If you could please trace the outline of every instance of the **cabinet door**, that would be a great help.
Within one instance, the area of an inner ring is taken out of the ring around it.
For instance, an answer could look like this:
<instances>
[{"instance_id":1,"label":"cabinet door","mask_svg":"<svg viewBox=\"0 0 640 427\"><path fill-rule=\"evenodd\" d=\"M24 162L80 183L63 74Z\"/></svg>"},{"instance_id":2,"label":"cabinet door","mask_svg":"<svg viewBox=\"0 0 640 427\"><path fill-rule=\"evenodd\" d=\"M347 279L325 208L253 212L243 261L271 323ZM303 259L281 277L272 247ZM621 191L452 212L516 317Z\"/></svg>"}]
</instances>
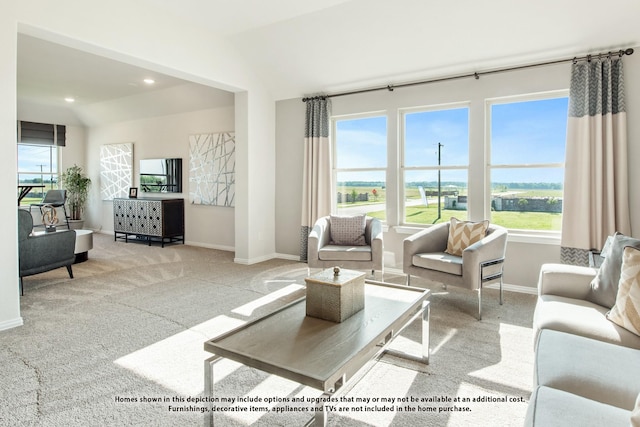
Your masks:
<instances>
[{"instance_id":1,"label":"cabinet door","mask_svg":"<svg viewBox=\"0 0 640 427\"><path fill-rule=\"evenodd\" d=\"M134 202L130 200L123 200L124 204L125 225L125 229L123 231L130 233L135 233L135 227L136 207Z\"/></svg>"},{"instance_id":2,"label":"cabinet door","mask_svg":"<svg viewBox=\"0 0 640 427\"><path fill-rule=\"evenodd\" d=\"M147 201L147 229L146 234L152 236L156 236L163 237L163 201Z\"/></svg>"},{"instance_id":3,"label":"cabinet door","mask_svg":"<svg viewBox=\"0 0 640 427\"><path fill-rule=\"evenodd\" d=\"M133 206L132 211L133 215L132 228L131 232L142 235L147 235L147 202L140 200L135 200L130 202Z\"/></svg>"},{"instance_id":4,"label":"cabinet door","mask_svg":"<svg viewBox=\"0 0 640 427\"><path fill-rule=\"evenodd\" d=\"M114 225L114 231L119 232L125 232L127 223L126 218L126 211L125 200L113 200Z\"/></svg>"}]
</instances>

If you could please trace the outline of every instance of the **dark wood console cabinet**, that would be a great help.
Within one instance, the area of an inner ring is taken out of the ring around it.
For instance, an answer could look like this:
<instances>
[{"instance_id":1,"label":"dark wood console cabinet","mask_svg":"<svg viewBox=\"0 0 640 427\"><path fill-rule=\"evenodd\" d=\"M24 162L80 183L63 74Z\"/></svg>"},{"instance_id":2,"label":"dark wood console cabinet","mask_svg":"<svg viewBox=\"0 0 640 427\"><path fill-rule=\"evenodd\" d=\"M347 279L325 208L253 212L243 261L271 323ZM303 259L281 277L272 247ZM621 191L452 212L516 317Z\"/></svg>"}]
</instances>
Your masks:
<instances>
[{"instance_id":1,"label":"dark wood console cabinet","mask_svg":"<svg viewBox=\"0 0 640 427\"><path fill-rule=\"evenodd\" d=\"M165 243L184 242L184 199L162 198L149 198L135 199L117 198L113 200L114 224L114 240L121 239L128 243L129 237L133 237L138 241L146 241L150 246L153 241L160 242L163 248Z\"/></svg>"}]
</instances>

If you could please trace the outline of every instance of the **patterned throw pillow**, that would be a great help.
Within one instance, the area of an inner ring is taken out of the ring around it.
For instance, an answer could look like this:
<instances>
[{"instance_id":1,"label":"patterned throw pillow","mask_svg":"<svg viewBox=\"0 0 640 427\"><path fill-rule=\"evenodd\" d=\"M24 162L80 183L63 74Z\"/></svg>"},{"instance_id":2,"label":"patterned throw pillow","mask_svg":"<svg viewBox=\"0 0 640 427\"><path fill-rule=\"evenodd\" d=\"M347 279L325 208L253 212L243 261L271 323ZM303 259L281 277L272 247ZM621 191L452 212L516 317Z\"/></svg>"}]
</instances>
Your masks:
<instances>
[{"instance_id":1,"label":"patterned throw pillow","mask_svg":"<svg viewBox=\"0 0 640 427\"><path fill-rule=\"evenodd\" d=\"M608 308L612 308L616 301L617 294L620 281L620 274L623 256L623 251L625 247L630 246L640 249L640 240L616 232L612 237L610 244L603 262L591 284L591 289L586 298L587 300Z\"/></svg>"},{"instance_id":2,"label":"patterned throw pillow","mask_svg":"<svg viewBox=\"0 0 640 427\"><path fill-rule=\"evenodd\" d=\"M490 222L487 220L479 222L461 221L452 216L450 221L450 225L448 238L446 252L452 255L461 256L464 249L473 244L479 241L486 236L486 232Z\"/></svg>"},{"instance_id":3,"label":"patterned throw pillow","mask_svg":"<svg viewBox=\"0 0 640 427\"><path fill-rule=\"evenodd\" d=\"M612 309L607 314L607 318L618 325L637 335L640 335L640 250L633 247L625 247L623 253L623 258L616 302Z\"/></svg>"},{"instance_id":4,"label":"patterned throw pillow","mask_svg":"<svg viewBox=\"0 0 640 427\"><path fill-rule=\"evenodd\" d=\"M362 215L350 216L330 216L330 227L331 243L337 245L360 246L366 245L365 233L366 219L366 214L360 214Z\"/></svg>"}]
</instances>

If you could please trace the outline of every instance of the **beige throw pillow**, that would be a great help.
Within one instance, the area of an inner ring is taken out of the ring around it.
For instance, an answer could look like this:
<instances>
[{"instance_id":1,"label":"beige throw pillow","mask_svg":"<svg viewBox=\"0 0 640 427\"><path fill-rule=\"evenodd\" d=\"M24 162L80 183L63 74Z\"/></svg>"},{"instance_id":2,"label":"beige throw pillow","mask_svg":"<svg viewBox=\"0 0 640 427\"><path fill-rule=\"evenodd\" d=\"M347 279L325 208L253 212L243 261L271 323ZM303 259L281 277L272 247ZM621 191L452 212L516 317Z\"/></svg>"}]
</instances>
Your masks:
<instances>
[{"instance_id":1,"label":"beige throw pillow","mask_svg":"<svg viewBox=\"0 0 640 427\"><path fill-rule=\"evenodd\" d=\"M479 222L461 221L452 216L450 221L450 225L448 238L446 252L452 255L461 256L464 249L473 244L479 241L486 236L486 232L490 222L487 220Z\"/></svg>"},{"instance_id":2,"label":"beige throw pillow","mask_svg":"<svg viewBox=\"0 0 640 427\"><path fill-rule=\"evenodd\" d=\"M623 253L623 257L617 296L615 304L607 315L609 320L637 335L640 335L640 250L629 246L624 248Z\"/></svg>"}]
</instances>

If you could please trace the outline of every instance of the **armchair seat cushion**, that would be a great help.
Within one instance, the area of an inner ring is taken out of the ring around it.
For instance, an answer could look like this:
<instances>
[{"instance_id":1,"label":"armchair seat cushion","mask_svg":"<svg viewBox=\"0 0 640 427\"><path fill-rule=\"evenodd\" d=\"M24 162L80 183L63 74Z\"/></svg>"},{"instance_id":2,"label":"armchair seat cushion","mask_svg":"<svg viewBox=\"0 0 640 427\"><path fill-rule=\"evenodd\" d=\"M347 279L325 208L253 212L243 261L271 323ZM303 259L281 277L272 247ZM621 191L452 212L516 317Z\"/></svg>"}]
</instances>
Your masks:
<instances>
[{"instance_id":1,"label":"armchair seat cushion","mask_svg":"<svg viewBox=\"0 0 640 427\"><path fill-rule=\"evenodd\" d=\"M370 246L354 246L334 245L330 244L323 247L318 252L318 258L323 261L372 261L372 250Z\"/></svg>"},{"instance_id":2,"label":"armchair seat cushion","mask_svg":"<svg viewBox=\"0 0 640 427\"><path fill-rule=\"evenodd\" d=\"M437 252L435 253L423 253L415 254L412 258L412 264L417 267L438 271L459 276L462 276L463 268L463 258L449 254L445 252Z\"/></svg>"}]
</instances>

